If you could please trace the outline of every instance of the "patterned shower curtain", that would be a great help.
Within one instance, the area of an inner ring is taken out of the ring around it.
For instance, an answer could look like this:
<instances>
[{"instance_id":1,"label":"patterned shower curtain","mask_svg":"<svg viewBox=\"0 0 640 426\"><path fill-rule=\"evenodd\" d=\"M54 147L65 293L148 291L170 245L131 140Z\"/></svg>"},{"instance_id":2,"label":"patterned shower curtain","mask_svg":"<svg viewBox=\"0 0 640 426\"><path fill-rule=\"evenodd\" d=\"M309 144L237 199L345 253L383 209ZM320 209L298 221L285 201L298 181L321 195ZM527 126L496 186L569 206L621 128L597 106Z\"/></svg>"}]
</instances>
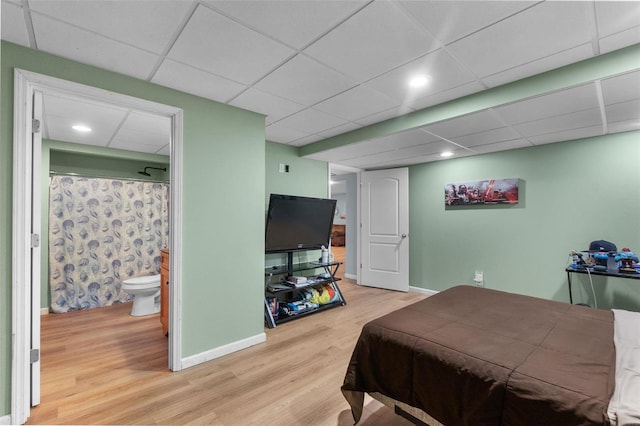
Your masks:
<instances>
[{"instance_id":1,"label":"patterned shower curtain","mask_svg":"<svg viewBox=\"0 0 640 426\"><path fill-rule=\"evenodd\" d=\"M49 253L49 283L51 290L51 310L56 313L106 306L132 299L121 287L123 280L138 276L160 274L160 249L168 246L169 224L168 210L169 184L128 180L59 176L52 176L50 184Z\"/></svg>"}]
</instances>

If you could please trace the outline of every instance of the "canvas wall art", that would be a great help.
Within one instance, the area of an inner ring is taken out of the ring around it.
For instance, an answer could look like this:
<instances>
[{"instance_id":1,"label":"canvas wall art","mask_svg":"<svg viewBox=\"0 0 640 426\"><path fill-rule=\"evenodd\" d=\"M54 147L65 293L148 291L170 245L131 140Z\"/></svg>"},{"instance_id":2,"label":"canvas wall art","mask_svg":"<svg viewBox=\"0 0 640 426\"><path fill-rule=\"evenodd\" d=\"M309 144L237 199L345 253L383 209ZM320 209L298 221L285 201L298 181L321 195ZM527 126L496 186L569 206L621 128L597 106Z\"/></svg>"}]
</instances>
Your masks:
<instances>
[{"instance_id":1,"label":"canvas wall art","mask_svg":"<svg viewBox=\"0 0 640 426\"><path fill-rule=\"evenodd\" d=\"M477 205L517 204L519 200L519 178L509 178L507 179L495 179L445 184L444 190L445 202L445 206L451 206L458 205L462 206Z\"/></svg>"}]
</instances>

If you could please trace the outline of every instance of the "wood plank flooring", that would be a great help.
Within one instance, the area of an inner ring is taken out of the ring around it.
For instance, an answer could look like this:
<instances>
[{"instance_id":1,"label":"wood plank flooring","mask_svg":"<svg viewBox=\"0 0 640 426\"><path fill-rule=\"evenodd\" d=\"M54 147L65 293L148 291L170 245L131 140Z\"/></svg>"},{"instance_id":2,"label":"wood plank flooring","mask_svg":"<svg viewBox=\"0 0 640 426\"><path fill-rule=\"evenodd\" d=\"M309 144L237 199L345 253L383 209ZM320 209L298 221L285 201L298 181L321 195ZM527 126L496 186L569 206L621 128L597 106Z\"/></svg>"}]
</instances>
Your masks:
<instances>
[{"instance_id":1,"label":"wood plank flooring","mask_svg":"<svg viewBox=\"0 0 640 426\"><path fill-rule=\"evenodd\" d=\"M271 425L280 424L303 425L351 425L353 421L347 404L339 390L356 340L364 322L424 298L420 294L393 292L359 286L350 280L342 280L340 285L348 304L266 330L268 342L179 372L167 371L167 340L162 334L158 315L130 317L130 304L65 314L51 314L42 317L42 404L32 409L28 424L152 424ZM363 425L406 425L411 424L376 401L367 398Z\"/></svg>"}]
</instances>

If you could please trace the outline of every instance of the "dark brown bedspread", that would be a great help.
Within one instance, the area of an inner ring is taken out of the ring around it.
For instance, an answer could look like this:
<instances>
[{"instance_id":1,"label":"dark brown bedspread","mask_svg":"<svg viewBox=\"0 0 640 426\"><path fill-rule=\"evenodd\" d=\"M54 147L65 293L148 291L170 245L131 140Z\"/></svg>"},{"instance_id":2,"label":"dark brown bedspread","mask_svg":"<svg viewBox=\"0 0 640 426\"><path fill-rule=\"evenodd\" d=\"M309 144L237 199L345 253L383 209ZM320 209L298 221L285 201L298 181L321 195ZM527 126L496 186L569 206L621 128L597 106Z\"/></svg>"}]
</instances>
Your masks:
<instances>
[{"instance_id":1,"label":"dark brown bedspread","mask_svg":"<svg viewBox=\"0 0 640 426\"><path fill-rule=\"evenodd\" d=\"M612 312L470 286L457 286L370 322L364 326L353 353L342 388L343 393L351 405L356 423L361 416L363 392L378 392L423 410L445 425L578 425L607 424L606 410L614 385L613 317Z\"/></svg>"}]
</instances>

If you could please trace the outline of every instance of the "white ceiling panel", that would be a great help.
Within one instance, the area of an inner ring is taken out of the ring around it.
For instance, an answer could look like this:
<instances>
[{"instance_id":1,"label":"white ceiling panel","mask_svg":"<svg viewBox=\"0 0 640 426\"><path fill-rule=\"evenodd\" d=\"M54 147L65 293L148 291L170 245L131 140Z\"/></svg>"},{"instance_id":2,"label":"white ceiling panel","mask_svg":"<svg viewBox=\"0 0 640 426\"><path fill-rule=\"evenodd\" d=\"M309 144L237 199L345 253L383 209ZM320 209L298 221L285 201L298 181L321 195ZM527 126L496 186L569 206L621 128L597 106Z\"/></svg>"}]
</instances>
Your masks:
<instances>
[{"instance_id":1,"label":"white ceiling panel","mask_svg":"<svg viewBox=\"0 0 640 426\"><path fill-rule=\"evenodd\" d=\"M138 140L142 143L155 146L158 149L170 143L171 127L171 120L167 117L158 116L135 111L131 111L127 116L118 133L125 132L131 132L132 135L137 135L134 140ZM113 140L128 138L118 135Z\"/></svg>"},{"instance_id":2,"label":"white ceiling panel","mask_svg":"<svg viewBox=\"0 0 640 426\"><path fill-rule=\"evenodd\" d=\"M420 129L416 129L391 135L376 139L377 142L386 146L390 149L398 149L407 148L434 142L442 140L438 137L430 134Z\"/></svg>"},{"instance_id":3,"label":"white ceiling panel","mask_svg":"<svg viewBox=\"0 0 640 426\"><path fill-rule=\"evenodd\" d=\"M440 122L424 127L425 130L444 138L451 139L457 137L473 134L504 127L504 125L498 118L494 112L489 110L479 112Z\"/></svg>"},{"instance_id":4,"label":"white ceiling panel","mask_svg":"<svg viewBox=\"0 0 640 426\"><path fill-rule=\"evenodd\" d=\"M409 12L442 43L447 44L472 33L527 8L536 2L515 1L415 1L401 1L400 4Z\"/></svg>"},{"instance_id":5,"label":"white ceiling panel","mask_svg":"<svg viewBox=\"0 0 640 426\"><path fill-rule=\"evenodd\" d=\"M266 116L266 124L272 123L301 110L305 108L303 105L294 102L253 88L250 88L233 99L230 103L231 105L260 113Z\"/></svg>"},{"instance_id":6,"label":"white ceiling panel","mask_svg":"<svg viewBox=\"0 0 640 426\"><path fill-rule=\"evenodd\" d=\"M531 136L540 136L555 133L559 133L572 130L599 126L600 132L602 131L602 126L601 113L599 108L595 108L583 111L551 117L535 121L524 123L514 126L522 135L532 141L537 140Z\"/></svg>"},{"instance_id":7,"label":"white ceiling panel","mask_svg":"<svg viewBox=\"0 0 640 426\"><path fill-rule=\"evenodd\" d=\"M18 4L8 2L6 3L2 2L1 17L1 22L0 26L2 39L13 43L25 46L29 45L28 35L26 25L24 20L22 7Z\"/></svg>"},{"instance_id":8,"label":"white ceiling panel","mask_svg":"<svg viewBox=\"0 0 640 426\"><path fill-rule=\"evenodd\" d=\"M54 140L78 143L88 143L92 145L106 146L123 122L127 114L127 110L114 108L92 102L84 102L74 98L60 97L48 94L44 103L44 118L49 138ZM71 126L80 124L92 128L91 132L83 133L73 130Z\"/></svg>"},{"instance_id":9,"label":"white ceiling panel","mask_svg":"<svg viewBox=\"0 0 640 426\"><path fill-rule=\"evenodd\" d=\"M403 115L407 114L415 110L405 105L401 105L403 106L393 108L356 120L357 123L364 126L372 124Z\"/></svg>"},{"instance_id":10,"label":"white ceiling panel","mask_svg":"<svg viewBox=\"0 0 640 426\"><path fill-rule=\"evenodd\" d=\"M361 127L361 126L355 123L350 122L345 124L344 124L331 128L321 131L317 132L317 135L322 136L322 139L341 134L354 130Z\"/></svg>"},{"instance_id":11,"label":"white ceiling panel","mask_svg":"<svg viewBox=\"0 0 640 426\"><path fill-rule=\"evenodd\" d=\"M571 113L583 110L596 108L599 106L596 88L592 82L588 84L555 92L513 103L493 109L507 124L518 124Z\"/></svg>"},{"instance_id":12,"label":"white ceiling panel","mask_svg":"<svg viewBox=\"0 0 640 426\"><path fill-rule=\"evenodd\" d=\"M278 124L299 131L313 134L342 125L346 124L346 121L329 114L310 108L285 118L277 123Z\"/></svg>"},{"instance_id":13,"label":"white ceiling panel","mask_svg":"<svg viewBox=\"0 0 640 426\"><path fill-rule=\"evenodd\" d=\"M445 51L441 49L430 53L369 81L365 85L391 96L397 101L412 106L415 100L461 86L474 80L475 76L466 70ZM426 86L418 88L408 87L410 79L419 75L429 75L429 81Z\"/></svg>"},{"instance_id":14,"label":"white ceiling panel","mask_svg":"<svg viewBox=\"0 0 640 426\"><path fill-rule=\"evenodd\" d=\"M315 109L336 115L352 121L356 121L362 118L397 107L400 104L387 96L361 85L333 97L314 106Z\"/></svg>"},{"instance_id":15,"label":"white ceiling panel","mask_svg":"<svg viewBox=\"0 0 640 426\"><path fill-rule=\"evenodd\" d=\"M488 153L514 149L523 148L532 146L532 143L531 143L525 139L517 139L513 140L483 145L474 146L472 150L479 154L483 154Z\"/></svg>"},{"instance_id":16,"label":"white ceiling panel","mask_svg":"<svg viewBox=\"0 0 640 426\"><path fill-rule=\"evenodd\" d=\"M211 7L252 27L261 32L298 49L302 48L348 17L365 4L365 0L331 1L327 2L317 1L284 0L274 1L256 1L252 0L236 1L224 1L215 0L206 2Z\"/></svg>"},{"instance_id":17,"label":"white ceiling panel","mask_svg":"<svg viewBox=\"0 0 640 426\"><path fill-rule=\"evenodd\" d=\"M635 99L630 101L618 103L606 106L605 110L606 112L607 121L611 123L619 122L634 121L634 120L640 123L640 99Z\"/></svg>"},{"instance_id":18,"label":"white ceiling panel","mask_svg":"<svg viewBox=\"0 0 640 426\"><path fill-rule=\"evenodd\" d=\"M535 60L505 70L482 78L482 82L488 87L494 87L547 71L569 64L577 62L589 58L593 56L593 45L589 42L576 47L569 49Z\"/></svg>"},{"instance_id":19,"label":"white ceiling panel","mask_svg":"<svg viewBox=\"0 0 640 426\"><path fill-rule=\"evenodd\" d=\"M145 51L75 27L63 24L57 21L39 14L32 14L35 36L38 47L56 55L82 62L105 69L127 74L144 80L150 73L158 59L158 56Z\"/></svg>"},{"instance_id":20,"label":"white ceiling panel","mask_svg":"<svg viewBox=\"0 0 640 426\"><path fill-rule=\"evenodd\" d=\"M479 146L500 142L522 139L519 133L511 127L505 127L484 132L475 133L465 136L451 138L451 141L462 146L475 149Z\"/></svg>"},{"instance_id":21,"label":"white ceiling panel","mask_svg":"<svg viewBox=\"0 0 640 426\"><path fill-rule=\"evenodd\" d=\"M640 42L640 27L636 25L636 27L599 39L600 53L602 54L626 47Z\"/></svg>"},{"instance_id":22,"label":"white ceiling panel","mask_svg":"<svg viewBox=\"0 0 640 426\"><path fill-rule=\"evenodd\" d=\"M536 145L538 145L566 141L591 137L602 135L602 126L592 126L588 127L584 127L562 131L558 131L540 135L539 136L529 137L528 140Z\"/></svg>"},{"instance_id":23,"label":"white ceiling panel","mask_svg":"<svg viewBox=\"0 0 640 426\"><path fill-rule=\"evenodd\" d=\"M271 141L275 141L288 144L295 141L312 135L308 133L299 131L283 125L278 122L266 126L265 130L265 134L266 140Z\"/></svg>"},{"instance_id":24,"label":"white ceiling panel","mask_svg":"<svg viewBox=\"0 0 640 426\"><path fill-rule=\"evenodd\" d=\"M608 129L609 133L615 133L640 130L640 120L628 120L630 121L618 122L609 124Z\"/></svg>"},{"instance_id":25,"label":"white ceiling panel","mask_svg":"<svg viewBox=\"0 0 640 426\"><path fill-rule=\"evenodd\" d=\"M151 81L158 84L188 93L209 98L221 102L225 102L234 97L246 89L246 86L236 82L180 63L169 59L165 59L160 66Z\"/></svg>"},{"instance_id":26,"label":"white ceiling panel","mask_svg":"<svg viewBox=\"0 0 640 426\"><path fill-rule=\"evenodd\" d=\"M354 82L333 70L303 55L298 55L267 76L255 85L255 87L266 92L297 102L307 105L312 105L336 95L355 86Z\"/></svg>"},{"instance_id":27,"label":"white ceiling panel","mask_svg":"<svg viewBox=\"0 0 640 426\"><path fill-rule=\"evenodd\" d=\"M237 23L203 6L198 7L170 51L168 56L181 62L245 84L253 83L267 72L276 67L295 52L291 49Z\"/></svg>"},{"instance_id":28,"label":"white ceiling panel","mask_svg":"<svg viewBox=\"0 0 640 426\"><path fill-rule=\"evenodd\" d=\"M595 2L596 20L600 37L603 37L618 33L633 27L640 27L640 1L603 1L601 2Z\"/></svg>"},{"instance_id":29,"label":"white ceiling panel","mask_svg":"<svg viewBox=\"0 0 640 426\"><path fill-rule=\"evenodd\" d=\"M29 0L29 6L33 10L84 29L88 29L103 36L160 54L179 28L181 22L193 6L191 1L110 1L100 0L96 1L76 0ZM141 21L140 17L147 17Z\"/></svg>"},{"instance_id":30,"label":"white ceiling panel","mask_svg":"<svg viewBox=\"0 0 640 426\"><path fill-rule=\"evenodd\" d=\"M601 83L602 85L603 97L605 105L609 105L635 99L640 99L640 71L637 71L628 73L610 78L603 79Z\"/></svg>"},{"instance_id":31,"label":"white ceiling panel","mask_svg":"<svg viewBox=\"0 0 640 426\"><path fill-rule=\"evenodd\" d=\"M305 52L337 70L342 72L359 82L363 82L384 72L388 71L429 51L437 48L437 43L427 33L423 31L392 3L392 2L371 2L364 9L305 50Z\"/></svg>"},{"instance_id":32,"label":"white ceiling panel","mask_svg":"<svg viewBox=\"0 0 640 426\"><path fill-rule=\"evenodd\" d=\"M494 74L530 62L591 42L591 34L589 24L590 2L545 2L536 5L508 19L488 27L452 44L447 47L477 75L482 77Z\"/></svg>"}]
</instances>

